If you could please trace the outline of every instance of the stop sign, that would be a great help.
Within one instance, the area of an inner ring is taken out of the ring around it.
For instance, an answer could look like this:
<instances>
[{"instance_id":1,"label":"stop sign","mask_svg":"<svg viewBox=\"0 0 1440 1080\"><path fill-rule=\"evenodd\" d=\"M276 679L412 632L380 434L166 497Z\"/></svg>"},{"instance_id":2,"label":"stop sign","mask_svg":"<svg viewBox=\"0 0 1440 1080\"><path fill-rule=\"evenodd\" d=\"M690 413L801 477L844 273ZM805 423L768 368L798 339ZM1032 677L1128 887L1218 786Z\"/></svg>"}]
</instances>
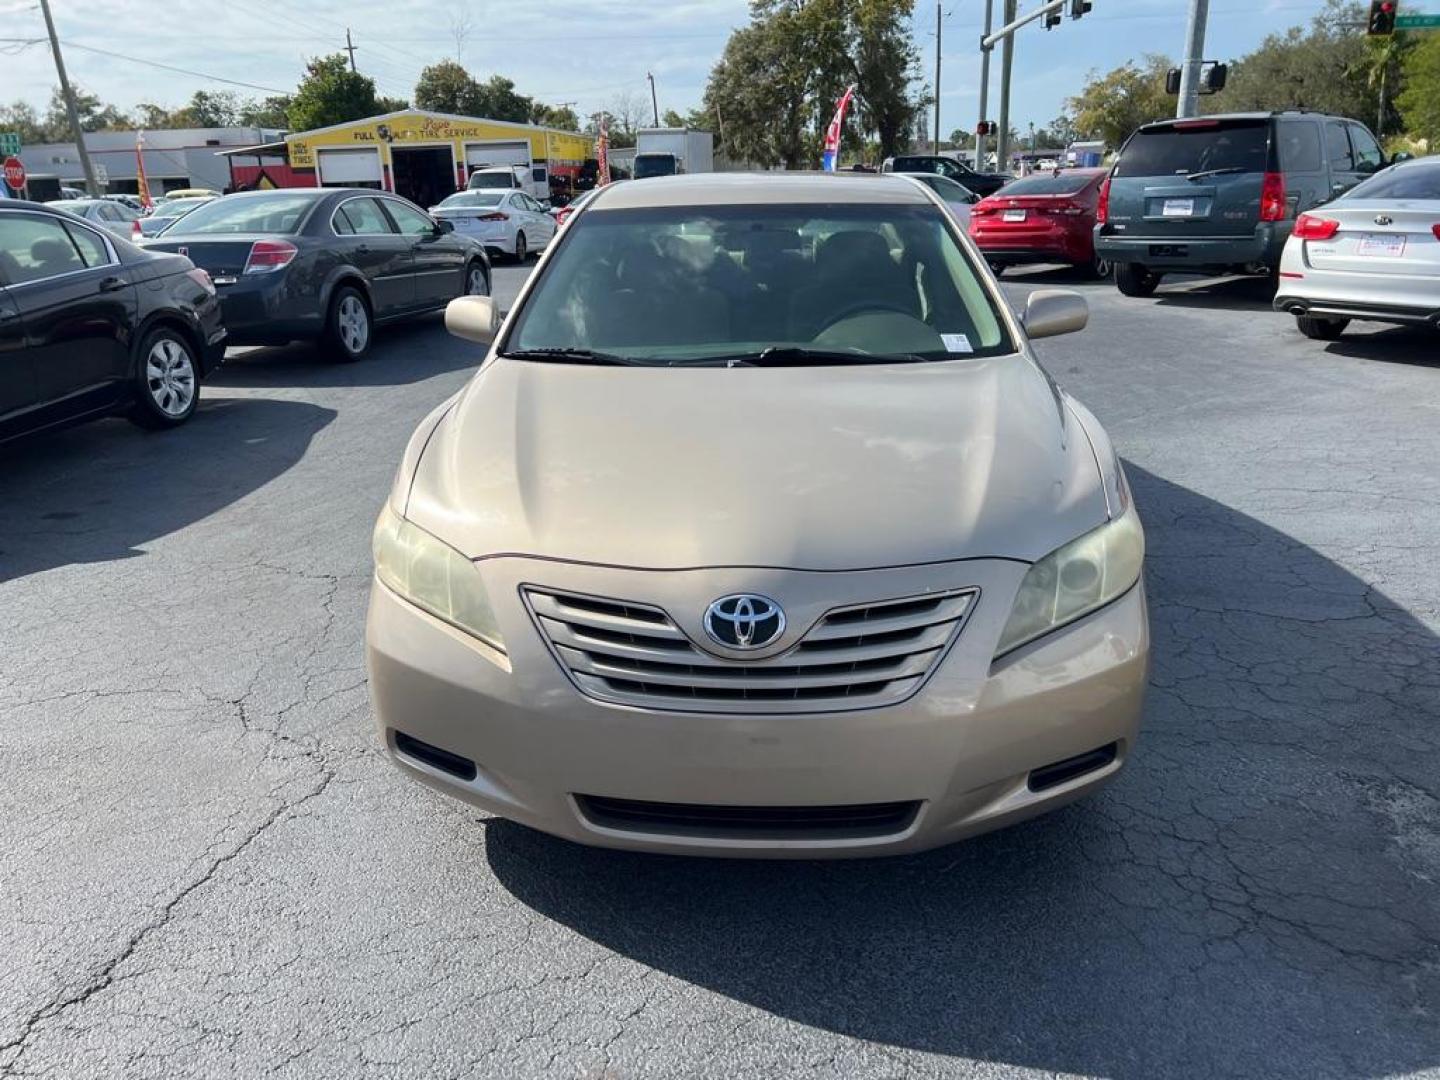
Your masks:
<instances>
[{"instance_id":1,"label":"stop sign","mask_svg":"<svg viewBox=\"0 0 1440 1080\"><path fill-rule=\"evenodd\" d=\"M4 160L3 173L5 181L12 189L18 191L25 186L26 178L26 173L23 165L19 158L12 156Z\"/></svg>"}]
</instances>

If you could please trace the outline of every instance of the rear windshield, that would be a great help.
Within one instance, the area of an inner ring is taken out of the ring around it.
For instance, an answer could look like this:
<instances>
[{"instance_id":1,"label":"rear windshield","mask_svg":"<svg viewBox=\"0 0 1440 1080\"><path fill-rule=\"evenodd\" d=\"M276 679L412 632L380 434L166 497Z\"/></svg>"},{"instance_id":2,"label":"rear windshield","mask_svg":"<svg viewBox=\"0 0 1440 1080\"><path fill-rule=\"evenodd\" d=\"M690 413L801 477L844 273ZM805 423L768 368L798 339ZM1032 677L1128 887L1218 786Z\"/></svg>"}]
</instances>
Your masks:
<instances>
[{"instance_id":1,"label":"rear windshield","mask_svg":"<svg viewBox=\"0 0 1440 1080\"><path fill-rule=\"evenodd\" d=\"M1440 200L1440 159L1390 168L1364 181L1349 191L1343 199L1364 199L1383 198Z\"/></svg>"},{"instance_id":2,"label":"rear windshield","mask_svg":"<svg viewBox=\"0 0 1440 1080\"><path fill-rule=\"evenodd\" d=\"M464 192L450 195L437 205L441 208L472 207L494 207L505 197L505 191L493 192L477 191L479 192Z\"/></svg>"},{"instance_id":3,"label":"rear windshield","mask_svg":"<svg viewBox=\"0 0 1440 1080\"><path fill-rule=\"evenodd\" d=\"M752 355L771 347L847 353L859 358L943 360L1013 351L1002 321L975 268L937 206L798 204L650 208L589 213L577 217L524 305L504 350L587 349L656 364L706 363L720 357Z\"/></svg>"},{"instance_id":4,"label":"rear windshield","mask_svg":"<svg viewBox=\"0 0 1440 1080\"><path fill-rule=\"evenodd\" d=\"M1245 122L1200 121L1195 127L1169 127L1138 130L1122 151L1115 172L1116 176L1148 177L1182 175L1219 170L1263 173L1266 169L1268 154L1268 122L1264 120Z\"/></svg>"},{"instance_id":5,"label":"rear windshield","mask_svg":"<svg viewBox=\"0 0 1440 1080\"><path fill-rule=\"evenodd\" d=\"M182 216L199 206L213 200L203 198L169 200L156 206L151 216L157 218Z\"/></svg>"},{"instance_id":6,"label":"rear windshield","mask_svg":"<svg viewBox=\"0 0 1440 1080\"><path fill-rule=\"evenodd\" d=\"M1019 179L1006 185L1002 193L1007 197L1021 195L1075 195L1097 179L1094 174L1085 174L1079 175L1062 173L1058 175L1043 175Z\"/></svg>"},{"instance_id":7,"label":"rear windshield","mask_svg":"<svg viewBox=\"0 0 1440 1080\"><path fill-rule=\"evenodd\" d=\"M926 172L952 176L960 175L971 170L953 160L941 157L919 156L901 156L894 159L893 172Z\"/></svg>"},{"instance_id":8,"label":"rear windshield","mask_svg":"<svg viewBox=\"0 0 1440 1080\"><path fill-rule=\"evenodd\" d=\"M298 231L309 210L317 201L313 195L269 194L261 196L242 196L216 199L198 207L183 217L184 227L172 230L186 234L239 234L256 233L291 234Z\"/></svg>"},{"instance_id":9,"label":"rear windshield","mask_svg":"<svg viewBox=\"0 0 1440 1080\"><path fill-rule=\"evenodd\" d=\"M676 166L674 156L667 154L645 154L636 156L634 160L634 178L643 178L675 174Z\"/></svg>"},{"instance_id":10,"label":"rear windshield","mask_svg":"<svg viewBox=\"0 0 1440 1080\"><path fill-rule=\"evenodd\" d=\"M475 173L470 177L468 185L469 189L512 189L517 186L514 176L509 173Z\"/></svg>"}]
</instances>

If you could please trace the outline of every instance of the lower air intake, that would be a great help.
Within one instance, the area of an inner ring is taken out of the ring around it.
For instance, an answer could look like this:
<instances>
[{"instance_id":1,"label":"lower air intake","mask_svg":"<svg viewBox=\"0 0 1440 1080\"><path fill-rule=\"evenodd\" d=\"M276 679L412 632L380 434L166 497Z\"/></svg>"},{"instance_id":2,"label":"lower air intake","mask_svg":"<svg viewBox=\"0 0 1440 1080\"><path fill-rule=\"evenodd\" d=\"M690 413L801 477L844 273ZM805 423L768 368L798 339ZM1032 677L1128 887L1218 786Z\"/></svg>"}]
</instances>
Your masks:
<instances>
[{"instance_id":1,"label":"lower air intake","mask_svg":"<svg viewBox=\"0 0 1440 1080\"><path fill-rule=\"evenodd\" d=\"M581 795L576 797L582 813L591 823L608 828L639 833L695 836L721 839L857 839L887 836L903 832L912 824L919 811L919 801L827 806L789 806L779 807L678 804Z\"/></svg>"}]
</instances>

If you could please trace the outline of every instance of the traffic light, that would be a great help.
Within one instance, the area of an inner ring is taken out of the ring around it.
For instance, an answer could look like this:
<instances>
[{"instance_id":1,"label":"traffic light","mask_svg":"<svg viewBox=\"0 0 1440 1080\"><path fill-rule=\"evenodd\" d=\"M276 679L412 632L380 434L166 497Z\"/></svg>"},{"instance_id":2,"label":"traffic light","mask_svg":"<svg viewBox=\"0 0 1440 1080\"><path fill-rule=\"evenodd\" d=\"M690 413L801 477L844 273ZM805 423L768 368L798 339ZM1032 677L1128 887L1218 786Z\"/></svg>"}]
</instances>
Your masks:
<instances>
[{"instance_id":1,"label":"traffic light","mask_svg":"<svg viewBox=\"0 0 1440 1080\"><path fill-rule=\"evenodd\" d=\"M1397 0L1372 0L1367 25L1367 34L1371 36L1388 36L1394 34L1398 4Z\"/></svg>"},{"instance_id":2,"label":"traffic light","mask_svg":"<svg viewBox=\"0 0 1440 1080\"><path fill-rule=\"evenodd\" d=\"M1058 10L1054 10L1046 13L1044 17L1044 27L1047 31L1061 24L1062 20L1062 16Z\"/></svg>"},{"instance_id":3,"label":"traffic light","mask_svg":"<svg viewBox=\"0 0 1440 1080\"><path fill-rule=\"evenodd\" d=\"M1092 4L1091 0L1071 0L1070 5L1070 17L1073 19L1078 19L1092 10Z\"/></svg>"},{"instance_id":4,"label":"traffic light","mask_svg":"<svg viewBox=\"0 0 1440 1080\"><path fill-rule=\"evenodd\" d=\"M985 136L997 134L997 126L995 122L991 121L981 121L976 124L975 134L978 136Z\"/></svg>"}]
</instances>

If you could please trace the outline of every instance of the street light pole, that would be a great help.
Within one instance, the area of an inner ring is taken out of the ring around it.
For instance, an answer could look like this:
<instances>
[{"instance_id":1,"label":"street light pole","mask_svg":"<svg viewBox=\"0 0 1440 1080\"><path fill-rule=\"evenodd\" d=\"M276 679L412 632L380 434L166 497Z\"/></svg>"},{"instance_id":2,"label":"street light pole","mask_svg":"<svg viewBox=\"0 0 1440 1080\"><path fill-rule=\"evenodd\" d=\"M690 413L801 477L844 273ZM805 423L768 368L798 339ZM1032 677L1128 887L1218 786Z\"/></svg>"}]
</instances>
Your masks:
<instances>
[{"instance_id":1,"label":"street light pole","mask_svg":"<svg viewBox=\"0 0 1440 1080\"><path fill-rule=\"evenodd\" d=\"M649 82L652 96L652 109L654 121L654 126L658 128L660 125L660 120L658 112L658 100L656 92L656 86L654 77L652 73L647 72L647 78Z\"/></svg>"},{"instance_id":2,"label":"street light pole","mask_svg":"<svg viewBox=\"0 0 1440 1080\"><path fill-rule=\"evenodd\" d=\"M1191 0L1187 27L1185 56L1181 68L1181 77L1176 116L1181 119L1195 117L1198 113L1198 101L1208 13L1208 0Z\"/></svg>"},{"instance_id":3,"label":"street light pole","mask_svg":"<svg viewBox=\"0 0 1440 1080\"><path fill-rule=\"evenodd\" d=\"M981 58L981 70L979 92L979 121L987 121L989 72L991 49L982 45ZM985 136L977 133L975 143L975 167L977 171L984 171L985 151ZM985 11L984 18L984 37L989 37L992 28L993 0L984 0Z\"/></svg>"},{"instance_id":4,"label":"street light pole","mask_svg":"<svg viewBox=\"0 0 1440 1080\"><path fill-rule=\"evenodd\" d=\"M101 194L86 146L73 91L66 74L60 47L48 0L39 0L46 25L56 66L58 80L65 105L70 129L76 144L86 182L88 195L95 197Z\"/></svg>"},{"instance_id":5,"label":"street light pole","mask_svg":"<svg viewBox=\"0 0 1440 1080\"><path fill-rule=\"evenodd\" d=\"M997 140L997 169L1003 173L1008 167L1009 143L1009 114L1014 34L1006 34L1003 42L1000 99ZM1017 0L1005 0L1004 9L1004 17L1006 26L1015 21L1017 16Z\"/></svg>"},{"instance_id":6,"label":"street light pole","mask_svg":"<svg viewBox=\"0 0 1440 1080\"><path fill-rule=\"evenodd\" d=\"M942 49L942 6L943 0L937 0L936 7L936 60L935 83L934 134L933 152L938 154L940 150L941 122L941 99L940 95L941 85Z\"/></svg>"}]
</instances>

